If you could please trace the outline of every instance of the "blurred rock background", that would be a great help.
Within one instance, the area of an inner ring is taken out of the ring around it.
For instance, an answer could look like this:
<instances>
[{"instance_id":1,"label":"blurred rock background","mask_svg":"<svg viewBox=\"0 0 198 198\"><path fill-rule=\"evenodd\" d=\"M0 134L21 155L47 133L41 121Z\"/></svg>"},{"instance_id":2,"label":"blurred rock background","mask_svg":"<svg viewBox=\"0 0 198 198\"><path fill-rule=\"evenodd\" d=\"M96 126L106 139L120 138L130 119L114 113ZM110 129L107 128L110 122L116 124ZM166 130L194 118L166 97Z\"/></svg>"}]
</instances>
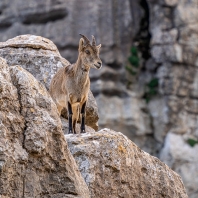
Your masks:
<instances>
[{"instance_id":1,"label":"blurred rock background","mask_svg":"<svg viewBox=\"0 0 198 198\"><path fill-rule=\"evenodd\" d=\"M100 71L91 70L90 77L92 82L91 89L97 101L100 116L99 123L100 128L106 127L123 132L144 150L158 157L181 175L188 192L190 198L198 198L198 192L198 110L198 11L198 0L134 0L85 0L81 1L75 0L31 0L27 1L19 0L0 0L0 41L5 41L18 35L25 34L32 34L45 37L53 41L57 46L62 56L71 62L76 61L79 37L79 33L86 34L90 39L93 34L98 44L102 43L101 56L103 67Z\"/></svg>"}]
</instances>

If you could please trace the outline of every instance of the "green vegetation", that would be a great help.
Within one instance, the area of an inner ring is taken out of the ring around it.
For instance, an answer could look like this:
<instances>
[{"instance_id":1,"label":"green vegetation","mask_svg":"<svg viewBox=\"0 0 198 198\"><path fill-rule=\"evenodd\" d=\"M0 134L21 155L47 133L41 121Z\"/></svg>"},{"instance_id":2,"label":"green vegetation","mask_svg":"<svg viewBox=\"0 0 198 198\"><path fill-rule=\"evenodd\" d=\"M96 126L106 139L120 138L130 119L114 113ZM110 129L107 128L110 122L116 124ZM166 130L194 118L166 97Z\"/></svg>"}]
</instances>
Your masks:
<instances>
[{"instance_id":1,"label":"green vegetation","mask_svg":"<svg viewBox=\"0 0 198 198\"><path fill-rule=\"evenodd\" d=\"M144 97L147 103L148 103L153 96L157 95L158 91L158 80L157 78L153 78L146 86L146 91Z\"/></svg>"},{"instance_id":2,"label":"green vegetation","mask_svg":"<svg viewBox=\"0 0 198 198\"><path fill-rule=\"evenodd\" d=\"M141 68L139 55L137 47L133 46L132 46L130 50L130 56L128 58L128 64L125 68L131 76L129 80L128 78L127 87L130 87L137 79L137 77L140 72ZM158 94L158 78L152 78L150 82L145 85L145 91L144 98L148 104L152 97Z\"/></svg>"},{"instance_id":3,"label":"green vegetation","mask_svg":"<svg viewBox=\"0 0 198 198\"><path fill-rule=\"evenodd\" d=\"M192 147L194 147L197 143L198 145L198 141L194 139L190 138L187 140L187 143Z\"/></svg>"},{"instance_id":4,"label":"green vegetation","mask_svg":"<svg viewBox=\"0 0 198 198\"><path fill-rule=\"evenodd\" d=\"M139 65L139 60L137 48L133 46L130 51L131 53L129 58L128 59L129 63L125 68L130 74L134 76L135 75L137 74L137 68L138 68L140 64Z\"/></svg>"},{"instance_id":5,"label":"green vegetation","mask_svg":"<svg viewBox=\"0 0 198 198\"><path fill-rule=\"evenodd\" d=\"M130 74L135 75L138 73L134 71L133 71L131 67L127 65L125 68Z\"/></svg>"}]
</instances>

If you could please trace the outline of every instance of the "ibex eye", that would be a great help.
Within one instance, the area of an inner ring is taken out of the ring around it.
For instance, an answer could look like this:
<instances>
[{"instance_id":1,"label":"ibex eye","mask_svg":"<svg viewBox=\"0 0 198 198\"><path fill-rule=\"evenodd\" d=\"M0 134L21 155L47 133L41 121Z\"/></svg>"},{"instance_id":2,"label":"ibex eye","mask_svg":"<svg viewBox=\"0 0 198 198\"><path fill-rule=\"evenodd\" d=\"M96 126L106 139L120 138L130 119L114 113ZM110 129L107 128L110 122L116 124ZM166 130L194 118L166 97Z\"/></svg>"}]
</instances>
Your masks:
<instances>
[{"instance_id":1,"label":"ibex eye","mask_svg":"<svg viewBox=\"0 0 198 198\"><path fill-rule=\"evenodd\" d=\"M90 51L89 50L85 50L86 55L87 54L90 54Z\"/></svg>"}]
</instances>

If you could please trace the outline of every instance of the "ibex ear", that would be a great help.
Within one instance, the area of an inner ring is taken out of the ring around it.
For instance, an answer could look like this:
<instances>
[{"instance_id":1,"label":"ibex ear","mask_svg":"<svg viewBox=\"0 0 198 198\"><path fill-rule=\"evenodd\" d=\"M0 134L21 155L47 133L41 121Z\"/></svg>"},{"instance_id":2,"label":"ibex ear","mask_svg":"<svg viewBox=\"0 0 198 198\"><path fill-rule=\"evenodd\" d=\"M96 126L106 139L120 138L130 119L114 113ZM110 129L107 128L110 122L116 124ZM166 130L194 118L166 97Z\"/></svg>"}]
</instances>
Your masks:
<instances>
[{"instance_id":1,"label":"ibex ear","mask_svg":"<svg viewBox=\"0 0 198 198\"><path fill-rule=\"evenodd\" d=\"M99 49L98 50L101 48L101 44L97 45L99 46L95 46Z\"/></svg>"},{"instance_id":2,"label":"ibex ear","mask_svg":"<svg viewBox=\"0 0 198 198\"><path fill-rule=\"evenodd\" d=\"M79 42L79 51L82 51L84 46L84 39L82 37Z\"/></svg>"}]
</instances>

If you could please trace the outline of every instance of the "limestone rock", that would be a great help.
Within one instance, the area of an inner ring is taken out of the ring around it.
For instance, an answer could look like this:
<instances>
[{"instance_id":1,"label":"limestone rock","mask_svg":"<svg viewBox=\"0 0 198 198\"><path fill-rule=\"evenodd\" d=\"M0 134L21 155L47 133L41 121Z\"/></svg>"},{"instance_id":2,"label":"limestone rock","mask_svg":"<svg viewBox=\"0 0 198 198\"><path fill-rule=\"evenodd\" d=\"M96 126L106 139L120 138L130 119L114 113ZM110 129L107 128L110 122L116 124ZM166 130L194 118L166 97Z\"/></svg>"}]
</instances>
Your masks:
<instances>
[{"instance_id":1,"label":"limestone rock","mask_svg":"<svg viewBox=\"0 0 198 198\"><path fill-rule=\"evenodd\" d=\"M181 179L179 175L172 170L158 159L141 150L125 136L121 133L116 132L109 129L103 129L97 133L93 133L74 136L75 135L66 135L65 137L68 142L68 145L88 186L91 193L91 197L104 198L110 197L122 197L126 198L149 197L182 198L186 198L188 197Z\"/></svg>"},{"instance_id":2,"label":"limestone rock","mask_svg":"<svg viewBox=\"0 0 198 198\"><path fill-rule=\"evenodd\" d=\"M167 6L173 6L177 5L178 1L179 0L164 0Z\"/></svg>"},{"instance_id":3,"label":"limestone rock","mask_svg":"<svg viewBox=\"0 0 198 198\"><path fill-rule=\"evenodd\" d=\"M60 55L58 50L56 46L53 42L48 39L39 36L29 35L21 35L9 40L5 42L0 42L0 56L6 59L9 65L19 65L28 71L38 80L45 85L48 90L52 78L59 68L69 65L70 63ZM98 129L98 113L97 104L90 90L89 94L87 106L86 111L87 118L86 119L86 124L96 130Z\"/></svg>"},{"instance_id":4,"label":"limestone rock","mask_svg":"<svg viewBox=\"0 0 198 198\"><path fill-rule=\"evenodd\" d=\"M184 139L184 136L193 136L196 140L198 136L198 68L197 70L198 62L198 38L198 27L197 23L198 17L197 6L198 8L198 2L195 0L190 1L186 0L179 1L177 0L164 0L160 1L148 1L150 14L150 27L149 29L152 36L151 43L151 57L157 65L156 71L148 71L150 75L156 77L159 83L158 90L158 96L148 103L150 115L152 116L152 124L155 138L161 145L161 159L172 167L178 173L182 176L185 185L190 198L198 198L198 187L196 178L197 168L197 164L194 159L191 160L192 156L191 152L195 154L194 149L189 147ZM178 153L180 153L181 157L178 157ZM185 155L185 161L183 158Z\"/></svg>"},{"instance_id":5,"label":"limestone rock","mask_svg":"<svg viewBox=\"0 0 198 198\"><path fill-rule=\"evenodd\" d=\"M165 144L162 150L160 155L160 159L167 164L177 172L180 173L181 176L188 192L189 197L191 197L196 198L197 196L196 189L197 191L198 181L198 168L197 163L198 165L198 159L197 155L198 151L198 144L193 147L192 147L188 144L186 140L185 135L182 136L177 134L169 133L166 137Z\"/></svg>"},{"instance_id":6,"label":"limestone rock","mask_svg":"<svg viewBox=\"0 0 198 198\"><path fill-rule=\"evenodd\" d=\"M53 42L48 39L39 36L29 35L21 35L9 40L5 42L0 42L0 56L7 60L8 65L21 65L25 69L31 73L34 77L45 85L48 89L52 78L59 68L71 64L67 60L61 57L56 46L55 46Z\"/></svg>"},{"instance_id":7,"label":"limestone rock","mask_svg":"<svg viewBox=\"0 0 198 198\"><path fill-rule=\"evenodd\" d=\"M61 122L57 112L57 108L43 85L38 82L31 74L19 66L8 67L5 60L0 57L0 155L0 195L3 197L41 197L45 198L54 197L82 197L86 198L89 197L89 192L87 187L67 146L61 127Z\"/></svg>"},{"instance_id":8,"label":"limestone rock","mask_svg":"<svg viewBox=\"0 0 198 198\"><path fill-rule=\"evenodd\" d=\"M126 135L132 139L133 139L133 136L140 136L152 133L150 125L150 120L147 113L142 112L146 109L144 101L139 101L137 97L135 96L128 97L120 99L120 98L115 96L113 97L106 97L102 95L98 95L100 96L96 97L97 103L101 108L99 108L100 119L99 120L99 125L101 128L108 127L115 130L116 129L123 132Z\"/></svg>"}]
</instances>

